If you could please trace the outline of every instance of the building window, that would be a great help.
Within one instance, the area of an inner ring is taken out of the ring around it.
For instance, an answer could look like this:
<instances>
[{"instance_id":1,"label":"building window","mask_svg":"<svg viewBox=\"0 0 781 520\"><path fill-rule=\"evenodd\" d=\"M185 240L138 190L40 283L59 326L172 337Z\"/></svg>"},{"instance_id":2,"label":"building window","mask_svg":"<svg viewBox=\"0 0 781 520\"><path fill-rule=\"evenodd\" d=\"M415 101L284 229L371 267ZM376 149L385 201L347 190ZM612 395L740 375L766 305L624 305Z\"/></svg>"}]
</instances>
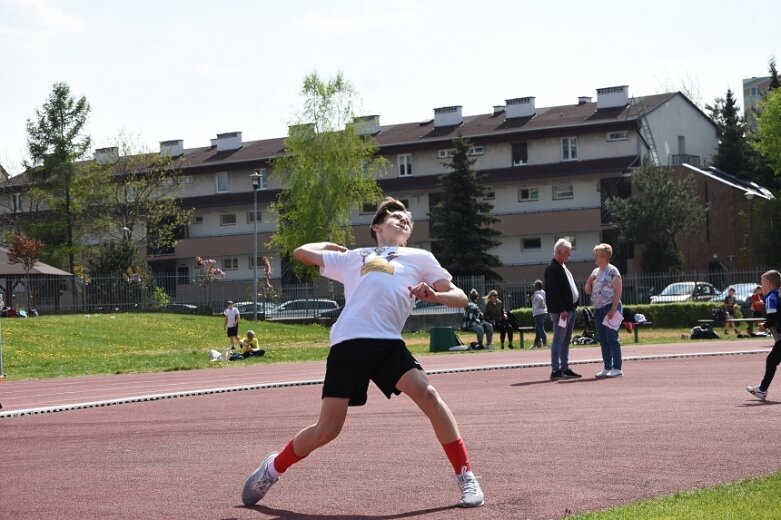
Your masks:
<instances>
[{"instance_id":1,"label":"building window","mask_svg":"<svg viewBox=\"0 0 781 520\"><path fill-rule=\"evenodd\" d=\"M474 146L469 149L468 154L468 155L473 156L480 156L484 155L485 151L485 150L483 146Z\"/></svg>"},{"instance_id":2,"label":"building window","mask_svg":"<svg viewBox=\"0 0 781 520\"><path fill-rule=\"evenodd\" d=\"M193 219L193 224L202 224L203 222L203 216L195 216Z\"/></svg>"},{"instance_id":3,"label":"building window","mask_svg":"<svg viewBox=\"0 0 781 520\"><path fill-rule=\"evenodd\" d=\"M628 140L629 136L627 131L618 131L614 132L609 132L607 135L607 141L619 141Z\"/></svg>"},{"instance_id":4,"label":"building window","mask_svg":"<svg viewBox=\"0 0 781 520\"><path fill-rule=\"evenodd\" d=\"M758 95L758 91L757 87L751 87L751 91L750 95L752 96L756 96Z\"/></svg>"},{"instance_id":5,"label":"building window","mask_svg":"<svg viewBox=\"0 0 781 520\"><path fill-rule=\"evenodd\" d=\"M562 161L570 161L578 159L577 146L577 137L568 137L561 140L562 146Z\"/></svg>"},{"instance_id":6,"label":"building window","mask_svg":"<svg viewBox=\"0 0 781 520\"><path fill-rule=\"evenodd\" d=\"M14 193L12 198L13 210L14 213L18 213L22 212L22 197L20 193Z\"/></svg>"},{"instance_id":7,"label":"building window","mask_svg":"<svg viewBox=\"0 0 781 520\"><path fill-rule=\"evenodd\" d=\"M257 263L259 269L264 267L264 263L263 256L261 255L256 257L258 258L256 259ZM252 256L248 256L248 260L249 268L254 270L255 264Z\"/></svg>"},{"instance_id":8,"label":"building window","mask_svg":"<svg viewBox=\"0 0 781 520\"><path fill-rule=\"evenodd\" d=\"M412 154L401 154L397 156L398 172L398 177L411 176L412 174Z\"/></svg>"},{"instance_id":9,"label":"building window","mask_svg":"<svg viewBox=\"0 0 781 520\"><path fill-rule=\"evenodd\" d=\"M496 198L495 192L493 191L487 191L482 198L485 200L495 200Z\"/></svg>"},{"instance_id":10,"label":"building window","mask_svg":"<svg viewBox=\"0 0 781 520\"><path fill-rule=\"evenodd\" d=\"M528 147L527 142L521 142L517 143L512 143L512 166L520 166L528 164Z\"/></svg>"},{"instance_id":11,"label":"building window","mask_svg":"<svg viewBox=\"0 0 781 520\"><path fill-rule=\"evenodd\" d=\"M533 238L523 238L521 241L521 251L536 251L541 250L541 238L537 237Z\"/></svg>"},{"instance_id":12,"label":"building window","mask_svg":"<svg viewBox=\"0 0 781 520\"><path fill-rule=\"evenodd\" d=\"M217 193L223 193L229 191L229 181L228 172L216 172L216 189Z\"/></svg>"},{"instance_id":13,"label":"building window","mask_svg":"<svg viewBox=\"0 0 781 520\"><path fill-rule=\"evenodd\" d=\"M574 194L573 185L569 184L570 185L554 185L552 191L553 189L553 200L570 199L574 199Z\"/></svg>"},{"instance_id":14,"label":"building window","mask_svg":"<svg viewBox=\"0 0 781 520\"><path fill-rule=\"evenodd\" d=\"M539 190L536 188L519 188L518 193L518 202L536 201L540 200L539 199Z\"/></svg>"},{"instance_id":15,"label":"building window","mask_svg":"<svg viewBox=\"0 0 781 520\"><path fill-rule=\"evenodd\" d=\"M189 268L186 266L177 266L177 284L186 285L190 283L189 274Z\"/></svg>"},{"instance_id":16,"label":"building window","mask_svg":"<svg viewBox=\"0 0 781 520\"><path fill-rule=\"evenodd\" d=\"M238 257L224 257L222 260L222 266L223 270L238 270Z\"/></svg>"},{"instance_id":17,"label":"building window","mask_svg":"<svg viewBox=\"0 0 781 520\"><path fill-rule=\"evenodd\" d=\"M438 158L441 159L446 159L454 157L456 149L452 148L451 149L447 149L439 150L438 153Z\"/></svg>"},{"instance_id":18,"label":"building window","mask_svg":"<svg viewBox=\"0 0 781 520\"><path fill-rule=\"evenodd\" d=\"M226 226L235 225L236 223L236 214L224 214L220 215L220 225L222 226Z\"/></svg>"},{"instance_id":19,"label":"building window","mask_svg":"<svg viewBox=\"0 0 781 520\"><path fill-rule=\"evenodd\" d=\"M257 222L261 222L261 212L259 209L257 212L249 211L247 213L247 223L254 223L257 218Z\"/></svg>"}]
</instances>

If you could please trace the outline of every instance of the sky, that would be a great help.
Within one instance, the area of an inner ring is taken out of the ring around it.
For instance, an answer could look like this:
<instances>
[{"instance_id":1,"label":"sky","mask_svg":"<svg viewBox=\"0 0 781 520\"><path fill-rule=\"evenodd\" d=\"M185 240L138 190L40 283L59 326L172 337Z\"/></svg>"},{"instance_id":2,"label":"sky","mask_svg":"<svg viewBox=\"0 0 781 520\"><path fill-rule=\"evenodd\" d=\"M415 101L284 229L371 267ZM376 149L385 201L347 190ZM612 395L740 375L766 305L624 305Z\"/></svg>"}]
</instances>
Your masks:
<instances>
[{"instance_id":1,"label":"sky","mask_svg":"<svg viewBox=\"0 0 781 520\"><path fill-rule=\"evenodd\" d=\"M159 151L159 141L183 139L185 148L208 146L217 133L242 131L244 141L284 137L303 107L302 81L312 71L326 80L341 72L359 94L358 115L379 114L381 125L430 120L436 107L462 105L464 116L488 113L511 98L535 96L536 107L576 104L578 96L596 96L596 89L628 84L630 95L640 96L681 89L702 106L732 89L742 107L742 78L768 76L768 60L775 55L781 64L781 21L776 0L758 0L745 4L722 0L591 1L455 0L0 0L0 162L12 175L20 173L28 156L26 123L47 100L55 83L68 83L75 98L85 97L92 108L85 129L95 148L113 146L122 138L140 150Z\"/></svg>"}]
</instances>

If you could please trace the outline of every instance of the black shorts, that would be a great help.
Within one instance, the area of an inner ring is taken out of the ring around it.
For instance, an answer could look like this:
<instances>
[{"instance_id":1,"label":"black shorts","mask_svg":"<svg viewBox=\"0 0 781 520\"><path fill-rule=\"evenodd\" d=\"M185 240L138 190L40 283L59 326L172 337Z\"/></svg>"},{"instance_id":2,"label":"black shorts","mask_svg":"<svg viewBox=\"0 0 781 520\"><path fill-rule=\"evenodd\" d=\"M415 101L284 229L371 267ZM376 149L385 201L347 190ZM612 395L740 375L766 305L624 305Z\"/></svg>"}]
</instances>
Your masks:
<instances>
[{"instance_id":1,"label":"black shorts","mask_svg":"<svg viewBox=\"0 0 781 520\"><path fill-rule=\"evenodd\" d=\"M226 329L228 338L229 337L237 337L238 335L238 325L237 325L233 327L229 327Z\"/></svg>"},{"instance_id":2,"label":"black shorts","mask_svg":"<svg viewBox=\"0 0 781 520\"><path fill-rule=\"evenodd\" d=\"M413 368L422 370L421 366L408 350L403 340L364 339L353 339L332 346L328 355L326 372L322 394L323 398L328 397L349 398L349 406L363 406L366 402L369 381L373 381L388 399L393 395L402 393L395 387L398 380L408 371Z\"/></svg>"}]
</instances>

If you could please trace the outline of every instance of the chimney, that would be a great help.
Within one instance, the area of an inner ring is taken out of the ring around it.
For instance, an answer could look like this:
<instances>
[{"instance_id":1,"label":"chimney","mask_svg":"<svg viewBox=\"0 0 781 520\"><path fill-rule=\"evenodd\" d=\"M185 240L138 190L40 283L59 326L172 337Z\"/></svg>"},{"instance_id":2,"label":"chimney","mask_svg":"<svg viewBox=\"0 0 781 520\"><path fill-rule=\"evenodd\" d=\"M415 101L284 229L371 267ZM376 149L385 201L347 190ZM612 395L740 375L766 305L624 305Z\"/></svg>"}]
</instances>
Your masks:
<instances>
[{"instance_id":1,"label":"chimney","mask_svg":"<svg viewBox=\"0 0 781 520\"><path fill-rule=\"evenodd\" d=\"M628 102L628 86L624 85L597 89L597 109L617 107L624 107Z\"/></svg>"},{"instance_id":2,"label":"chimney","mask_svg":"<svg viewBox=\"0 0 781 520\"><path fill-rule=\"evenodd\" d=\"M217 134L216 144L218 152L223 151L236 150L242 147L242 132L226 132L228 133Z\"/></svg>"},{"instance_id":3,"label":"chimney","mask_svg":"<svg viewBox=\"0 0 781 520\"><path fill-rule=\"evenodd\" d=\"M578 105L581 105L589 103L592 101L592 97L588 96L579 96L578 99Z\"/></svg>"},{"instance_id":4,"label":"chimney","mask_svg":"<svg viewBox=\"0 0 781 520\"><path fill-rule=\"evenodd\" d=\"M535 105L535 97L528 97L509 99L506 100L506 116L508 119L513 118L530 117L536 114Z\"/></svg>"},{"instance_id":5,"label":"chimney","mask_svg":"<svg viewBox=\"0 0 781 520\"><path fill-rule=\"evenodd\" d=\"M434 109L434 124L435 128L438 127L455 126L459 125L463 122L462 115L462 106L458 105L456 106L452 106L437 108Z\"/></svg>"},{"instance_id":6,"label":"chimney","mask_svg":"<svg viewBox=\"0 0 781 520\"><path fill-rule=\"evenodd\" d=\"M374 135L380 132L380 115L369 115L367 116L358 116L353 119L353 124L355 125L358 135Z\"/></svg>"},{"instance_id":7,"label":"chimney","mask_svg":"<svg viewBox=\"0 0 781 520\"><path fill-rule=\"evenodd\" d=\"M96 149L94 156L95 160L100 164L108 164L113 163L117 161L119 156L118 151L118 147L108 147L106 148Z\"/></svg>"},{"instance_id":8,"label":"chimney","mask_svg":"<svg viewBox=\"0 0 781 520\"><path fill-rule=\"evenodd\" d=\"M496 116L504 112L505 112L505 105L494 105L493 108L493 115Z\"/></svg>"},{"instance_id":9,"label":"chimney","mask_svg":"<svg viewBox=\"0 0 781 520\"><path fill-rule=\"evenodd\" d=\"M183 155L183 140L179 139L180 140L176 140L160 141L160 155L168 155L172 157L178 157Z\"/></svg>"}]
</instances>

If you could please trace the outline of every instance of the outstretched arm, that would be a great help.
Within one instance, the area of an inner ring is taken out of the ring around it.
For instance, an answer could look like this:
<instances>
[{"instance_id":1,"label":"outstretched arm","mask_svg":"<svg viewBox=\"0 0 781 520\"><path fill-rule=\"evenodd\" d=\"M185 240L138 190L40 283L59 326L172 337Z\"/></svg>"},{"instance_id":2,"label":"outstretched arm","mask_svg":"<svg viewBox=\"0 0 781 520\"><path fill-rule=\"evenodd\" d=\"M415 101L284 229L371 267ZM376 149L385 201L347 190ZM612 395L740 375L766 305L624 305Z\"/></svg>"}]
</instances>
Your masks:
<instances>
[{"instance_id":1,"label":"outstretched arm","mask_svg":"<svg viewBox=\"0 0 781 520\"><path fill-rule=\"evenodd\" d=\"M324 266L322 255L322 251L333 251L344 252L348 250L345 247L331 242L321 242L317 243L311 243L305 244L295 249L294 253L294 257L299 261L306 265L314 265L322 267Z\"/></svg>"}]
</instances>

